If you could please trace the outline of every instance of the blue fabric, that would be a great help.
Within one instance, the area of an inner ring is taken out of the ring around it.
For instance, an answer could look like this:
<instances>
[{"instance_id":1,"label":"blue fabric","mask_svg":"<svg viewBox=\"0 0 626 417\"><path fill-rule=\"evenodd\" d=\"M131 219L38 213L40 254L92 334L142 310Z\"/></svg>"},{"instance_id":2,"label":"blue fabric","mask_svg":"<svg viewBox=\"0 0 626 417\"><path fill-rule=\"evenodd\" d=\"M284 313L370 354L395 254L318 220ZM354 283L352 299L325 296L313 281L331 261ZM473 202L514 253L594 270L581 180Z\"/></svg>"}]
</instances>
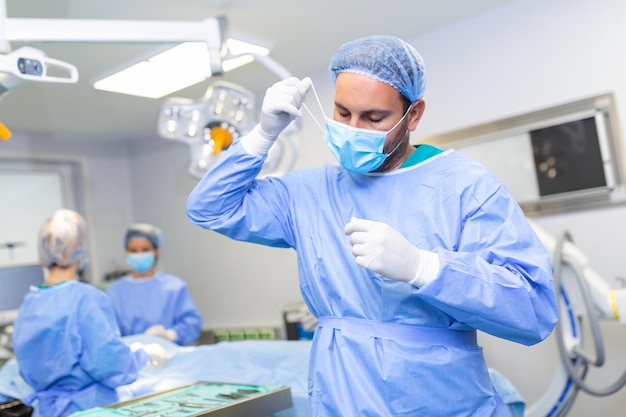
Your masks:
<instances>
[{"instance_id":1,"label":"blue fabric","mask_svg":"<svg viewBox=\"0 0 626 417\"><path fill-rule=\"evenodd\" d=\"M153 225L145 223L137 223L129 226L126 232L124 239L124 247L126 248L130 240L137 237L144 238L151 242L154 247L157 248L161 247L163 240L163 234L161 229Z\"/></svg>"},{"instance_id":2,"label":"blue fabric","mask_svg":"<svg viewBox=\"0 0 626 417\"><path fill-rule=\"evenodd\" d=\"M161 324L167 329L174 329L177 334L176 344L187 345L196 341L200 334L203 320L201 315L188 290L186 283L178 277L158 270L153 277L136 279L129 275L120 278L108 287L107 292L110 296L120 329L123 336L141 333L153 325Z\"/></svg>"},{"instance_id":3,"label":"blue fabric","mask_svg":"<svg viewBox=\"0 0 626 417\"><path fill-rule=\"evenodd\" d=\"M410 45L401 39L391 36L370 36L351 41L344 44L340 47L331 60L329 68L334 81L340 72L354 72L381 81L393 87L412 103L423 97L426 84L426 72L423 60L419 53Z\"/></svg>"},{"instance_id":4,"label":"blue fabric","mask_svg":"<svg viewBox=\"0 0 626 417\"><path fill-rule=\"evenodd\" d=\"M132 342L161 344L167 352L169 359L163 368L144 367L140 370L138 380L128 385L120 386L116 390L121 402L141 395L168 390L185 384L200 381L207 381L290 386L293 408L276 413L273 417L305 417L309 415L309 409L307 397L307 381L309 354L311 347L311 341L286 341L282 340L260 341L222 342L214 345L203 345L195 347L182 347L151 335L135 335L122 338L129 346ZM16 360L9 360L0 370L0 395L4 395L8 399L21 399L26 397L33 391L19 375L19 369ZM525 403L520 395L505 377L493 369L488 370L496 389L507 404L513 417L522 417Z\"/></svg>"},{"instance_id":5,"label":"blue fabric","mask_svg":"<svg viewBox=\"0 0 626 417\"><path fill-rule=\"evenodd\" d=\"M437 327L454 330L478 330L530 346L550 335L558 316L548 253L530 227L521 209L494 175L478 163L455 151L446 151L412 167L386 173L359 175L331 165L291 172L280 178L256 179L264 159L250 155L236 142L201 180L188 198L187 211L190 221L238 240L296 249L301 292L310 311L317 317L330 316L358 318L411 326ZM410 344L320 326L313 340L309 377L309 391L312 415L327 416L350 415L457 415L491 416L510 415L490 380L481 348L445 348L420 339ZM343 228L353 216L387 223L419 248L437 252L442 267L433 282L419 288L385 278L357 265Z\"/></svg>"},{"instance_id":6,"label":"blue fabric","mask_svg":"<svg viewBox=\"0 0 626 417\"><path fill-rule=\"evenodd\" d=\"M490 377L496 389L509 408L513 417L523 417L525 409L525 401L521 395L508 379L497 370L489 368Z\"/></svg>"},{"instance_id":7,"label":"blue fabric","mask_svg":"<svg viewBox=\"0 0 626 417\"><path fill-rule=\"evenodd\" d=\"M443 150L433 146L426 144L421 144L419 145L415 145L415 150L407 159L401 166L401 168L404 168L412 166L424 161L444 151Z\"/></svg>"},{"instance_id":8,"label":"blue fabric","mask_svg":"<svg viewBox=\"0 0 626 417\"><path fill-rule=\"evenodd\" d=\"M44 288L31 287L21 306L15 323L12 339L13 347L23 379L34 391L24 402L29 404L36 399L34 416L55 417L117 401L115 388L134 381L141 366L146 364L148 357L144 351L132 353L121 339L109 298L100 290L90 285L75 281L68 281L61 284Z\"/></svg>"},{"instance_id":9,"label":"blue fabric","mask_svg":"<svg viewBox=\"0 0 626 417\"><path fill-rule=\"evenodd\" d=\"M121 402L141 395L168 390L179 386L198 381L290 386L293 408L276 413L272 417L308 417L307 378L309 356L311 341L259 340L251 340L232 342L222 342L211 345L189 346L182 347L155 336L142 334L123 337L124 342L129 345L134 342L147 343L158 343L165 348L169 358L163 367L157 368L147 366L141 369L137 380L127 385L117 387L116 391ZM33 391L19 375L19 368L15 360L10 360L0 370L0 393L12 399L21 399L26 397Z\"/></svg>"}]
</instances>

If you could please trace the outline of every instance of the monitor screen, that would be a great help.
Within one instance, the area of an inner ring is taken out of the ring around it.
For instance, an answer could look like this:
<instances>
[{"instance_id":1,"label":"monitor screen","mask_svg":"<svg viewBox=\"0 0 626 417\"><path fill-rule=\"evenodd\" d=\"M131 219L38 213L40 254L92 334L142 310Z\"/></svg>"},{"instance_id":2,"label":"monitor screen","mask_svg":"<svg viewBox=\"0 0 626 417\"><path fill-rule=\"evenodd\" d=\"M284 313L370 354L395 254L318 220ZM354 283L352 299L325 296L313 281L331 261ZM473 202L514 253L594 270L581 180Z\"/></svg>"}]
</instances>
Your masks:
<instances>
[{"instance_id":1,"label":"monitor screen","mask_svg":"<svg viewBox=\"0 0 626 417\"><path fill-rule=\"evenodd\" d=\"M609 158L602 153L595 117L590 117L585 119L577 120L531 131L530 133L536 170L536 176L541 196L550 195L599 187L607 187L607 182L604 165Z\"/></svg>"},{"instance_id":2,"label":"monitor screen","mask_svg":"<svg viewBox=\"0 0 626 417\"><path fill-rule=\"evenodd\" d=\"M9 324L13 322L20 306L31 285L37 285L44 281L44 271L40 264L22 264L6 265L0 266L0 326Z\"/></svg>"}]
</instances>

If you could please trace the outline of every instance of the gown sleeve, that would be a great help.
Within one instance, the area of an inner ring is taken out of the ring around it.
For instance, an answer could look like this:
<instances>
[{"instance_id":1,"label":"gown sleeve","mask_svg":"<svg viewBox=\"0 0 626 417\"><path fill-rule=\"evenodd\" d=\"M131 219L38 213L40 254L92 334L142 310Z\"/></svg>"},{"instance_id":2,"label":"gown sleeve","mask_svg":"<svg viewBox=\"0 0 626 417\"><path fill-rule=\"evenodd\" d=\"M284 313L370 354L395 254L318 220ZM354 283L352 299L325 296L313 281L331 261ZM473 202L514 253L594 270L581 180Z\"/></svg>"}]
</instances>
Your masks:
<instances>
[{"instance_id":1,"label":"gown sleeve","mask_svg":"<svg viewBox=\"0 0 626 417\"><path fill-rule=\"evenodd\" d=\"M177 311L175 321L173 328L177 334L177 338L176 343L180 345L188 345L196 341L200 334L203 320L201 315L188 290L187 286L183 285L178 292L176 309Z\"/></svg>"},{"instance_id":2,"label":"gown sleeve","mask_svg":"<svg viewBox=\"0 0 626 417\"><path fill-rule=\"evenodd\" d=\"M476 209L464 216L456 250L436 248L440 261L440 270L436 279L419 289L418 293L422 299L464 324L495 336L528 345L538 343L550 334L558 318L558 311L549 256L545 248L530 226L523 212L501 185Z\"/></svg>"},{"instance_id":3,"label":"gown sleeve","mask_svg":"<svg viewBox=\"0 0 626 417\"><path fill-rule=\"evenodd\" d=\"M187 199L187 215L191 222L204 228L216 231L233 239L277 247L293 247L293 234L288 226L289 222L284 216L289 216L289 210L286 209L289 203L288 192L282 189L282 182L276 178L256 179L266 158L248 155L238 141L233 144L196 186ZM271 193L262 192L265 187L273 188Z\"/></svg>"},{"instance_id":4,"label":"gown sleeve","mask_svg":"<svg viewBox=\"0 0 626 417\"><path fill-rule=\"evenodd\" d=\"M139 369L147 363L148 355L142 350L131 352L129 347L122 341L113 310L109 299L103 292L100 296L90 297L90 299L85 299L81 310L83 313L80 328L82 350L79 361L80 367L95 380L106 386L113 388L134 382L138 375Z\"/></svg>"}]
</instances>

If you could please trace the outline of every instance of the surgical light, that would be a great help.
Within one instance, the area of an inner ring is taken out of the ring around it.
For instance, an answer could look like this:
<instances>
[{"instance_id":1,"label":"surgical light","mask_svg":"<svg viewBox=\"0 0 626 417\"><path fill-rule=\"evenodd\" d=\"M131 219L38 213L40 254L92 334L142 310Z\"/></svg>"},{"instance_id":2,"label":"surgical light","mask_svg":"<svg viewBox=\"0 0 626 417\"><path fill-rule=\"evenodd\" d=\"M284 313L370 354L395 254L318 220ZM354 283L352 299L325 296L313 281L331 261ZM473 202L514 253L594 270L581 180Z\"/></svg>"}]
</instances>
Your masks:
<instances>
[{"instance_id":1,"label":"surgical light","mask_svg":"<svg viewBox=\"0 0 626 417\"><path fill-rule=\"evenodd\" d=\"M79 77L77 68L72 64L48 57L43 51L29 46L25 46L5 54L0 54L0 98L16 87L26 81L31 81L49 83L76 83ZM11 132L4 124L0 122L0 140L6 141L12 136Z\"/></svg>"},{"instance_id":2,"label":"surgical light","mask_svg":"<svg viewBox=\"0 0 626 417\"><path fill-rule=\"evenodd\" d=\"M95 89L156 99L206 80L212 76L210 52L204 42L185 42L99 80L93 84ZM253 55L269 55L269 49L236 39L226 39L226 48L232 58L224 57L221 69L226 72L254 61Z\"/></svg>"},{"instance_id":3,"label":"surgical light","mask_svg":"<svg viewBox=\"0 0 626 417\"><path fill-rule=\"evenodd\" d=\"M218 159L223 151L229 148L237 139L251 131L259 121L256 96L250 91L238 85L218 80L209 86L203 98L194 101L186 98L171 98L162 105L158 120L158 134L164 138L186 143L190 148L190 163L188 169L189 174L199 180ZM297 154L297 146L293 134L300 128L293 123L286 128L270 150L259 176L277 175L292 168Z\"/></svg>"},{"instance_id":4,"label":"surgical light","mask_svg":"<svg viewBox=\"0 0 626 417\"><path fill-rule=\"evenodd\" d=\"M12 135L11 131L1 122L0 123L0 139L5 141L9 139Z\"/></svg>"},{"instance_id":5,"label":"surgical light","mask_svg":"<svg viewBox=\"0 0 626 417\"><path fill-rule=\"evenodd\" d=\"M141 62L117 75L96 82L95 88L121 93L158 98L206 79L250 62L250 54L260 57L270 52L266 49L246 42L226 39L227 18L223 16L196 21L105 20L89 19L49 19L7 18L5 0L0 0L0 52L10 52L10 41L51 42L165 43L179 45L168 52L161 50L159 54ZM72 71L70 78L75 83L79 74L68 64L48 59L44 62L23 60L21 69L35 71L31 73L22 71L19 77L42 81L53 82L56 78L45 72L46 63ZM1 78L5 90L14 87ZM232 58L233 62L224 62ZM148 83L150 89L145 88Z\"/></svg>"},{"instance_id":6,"label":"surgical light","mask_svg":"<svg viewBox=\"0 0 626 417\"><path fill-rule=\"evenodd\" d=\"M24 46L20 48L0 56L0 86L3 91L11 89L25 81L30 81L50 83L76 83L79 77L77 68L72 64L48 57L43 51L29 46Z\"/></svg>"},{"instance_id":7,"label":"surgical light","mask_svg":"<svg viewBox=\"0 0 626 417\"><path fill-rule=\"evenodd\" d=\"M163 138L181 141L190 146L191 160L189 167L189 174L198 179L202 177L219 156L222 151L226 149L237 139L251 130L258 122L256 111L256 96L248 90L238 85L222 81L211 83L203 98L197 101L181 98L173 98L166 101L162 107L158 122L158 132Z\"/></svg>"}]
</instances>

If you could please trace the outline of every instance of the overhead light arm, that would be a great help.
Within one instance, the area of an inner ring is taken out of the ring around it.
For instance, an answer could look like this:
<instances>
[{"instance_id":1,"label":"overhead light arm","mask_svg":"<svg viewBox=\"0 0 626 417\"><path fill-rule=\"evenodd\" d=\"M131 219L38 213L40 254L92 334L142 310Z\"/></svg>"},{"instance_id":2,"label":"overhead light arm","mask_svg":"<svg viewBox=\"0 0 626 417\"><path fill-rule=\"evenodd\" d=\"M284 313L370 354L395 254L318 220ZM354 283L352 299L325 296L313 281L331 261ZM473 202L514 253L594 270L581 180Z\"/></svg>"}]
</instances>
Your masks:
<instances>
[{"instance_id":1,"label":"overhead light arm","mask_svg":"<svg viewBox=\"0 0 626 417\"><path fill-rule=\"evenodd\" d=\"M221 16L204 22L209 26L211 26L210 30L204 33L213 34L205 38L210 58L210 65L211 73L215 75L219 75L223 74L222 58L226 55L226 42L227 21L224 16Z\"/></svg>"},{"instance_id":2,"label":"overhead light arm","mask_svg":"<svg viewBox=\"0 0 626 417\"><path fill-rule=\"evenodd\" d=\"M5 18L3 22L5 41L44 42L87 42L120 43L128 42L139 43L158 43L194 41L199 41L215 43L216 39L222 42L224 35L223 27L226 22L224 17L210 18L200 21L121 20L79 19L45 19L23 18Z\"/></svg>"},{"instance_id":3,"label":"overhead light arm","mask_svg":"<svg viewBox=\"0 0 626 417\"><path fill-rule=\"evenodd\" d=\"M6 32L7 14L5 0L1 0L0 3L0 52L10 52L10 45L7 36Z\"/></svg>"},{"instance_id":4,"label":"overhead light arm","mask_svg":"<svg viewBox=\"0 0 626 417\"><path fill-rule=\"evenodd\" d=\"M275 60L269 56L265 55L251 54L247 54L251 56L273 73L281 80L287 79L293 75L283 66Z\"/></svg>"},{"instance_id":5,"label":"overhead light arm","mask_svg":"<svg viewBox=\"0 0 626 417\"><path fill-rule=\"evenodd\" d=\"M225 51L224 43L227 22L225 17L210 18L200 21L171 21L125 20L63 19L7 18L4 2L0 2L0 26L4 30L0 34L0 52L9 52L11 41L32 42L71 42L122 43L156 43L205 42L210 52L211 60L211 70L215 73L221 73L222 58Z\"/></svg>"}]
</instances>

